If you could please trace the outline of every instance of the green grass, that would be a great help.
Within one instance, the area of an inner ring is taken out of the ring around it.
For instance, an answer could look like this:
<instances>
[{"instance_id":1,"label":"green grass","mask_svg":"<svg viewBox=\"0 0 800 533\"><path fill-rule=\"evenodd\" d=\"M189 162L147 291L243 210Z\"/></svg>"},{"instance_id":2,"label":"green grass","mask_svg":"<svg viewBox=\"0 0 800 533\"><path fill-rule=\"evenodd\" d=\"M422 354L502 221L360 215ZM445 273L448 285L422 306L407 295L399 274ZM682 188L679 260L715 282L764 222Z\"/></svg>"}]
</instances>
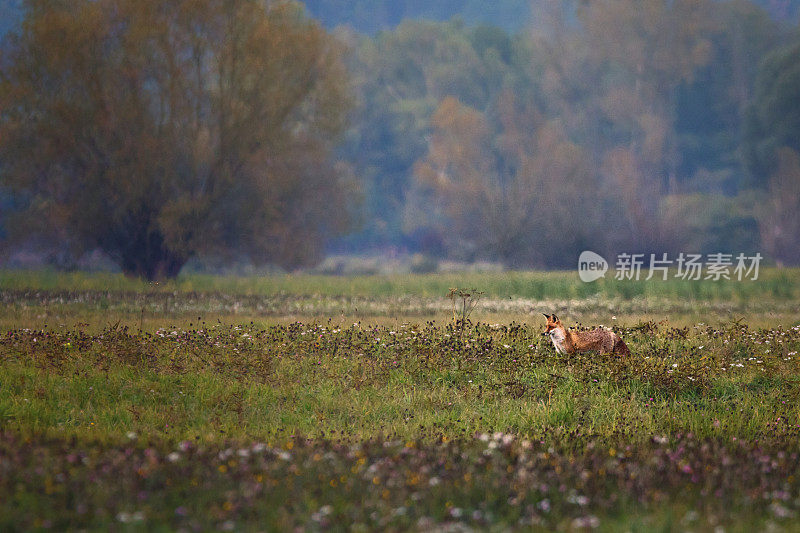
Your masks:
<instances>
[{"instance_id":1,"label":"green grass","mask_svg":"<svg viewBox=\"0 0 800 533\"><path fill-rule=\"evenodd\" d=\"M99 291L143 293L150 292L165 293L218 292L230 295L272 296L286 294L297 296L342 296L378 298L406 296L437 298L444 296L451 287L475 287L488 297L548 300L598 297L614 299L649 298L688 299L699 301L749 300L760 297L781 301L800 298L800 269L761 268L758 281L708 280L686 281L674 278L645 281L646 271L642 275L642 281L615 280L611 271L604 278L592 283L581 283L575 271L549 272L511 272L345 276L294 274L241 277L230 276L222 277L196 274L182 275L172 281L153 283L109 273L62 273L50 271L0 271L0 289L63 291Z\"/></svg>"},{"instance_id":2,"label":"green grass","mask_svg":"<svg viewBox=\"0 0 800 533\"><path fill-rule=\"evenodd\" d=\"M682 284L584 285L566 273L524 273L439 276L340 278L277 276L261 279L189 277L156 287L117 276L4 272L0 278L0 376L0 529L303 529L422 530L451 525L481 529L568 530L597 525L602 530L747 530L771 528L793 530L800 506L800 329L795 301L798 271L767 270L763 285L723 288L701 282L690 301ZM593 355L558 355L541 334L542 322L532 305L546 306L571 322L595 322L621 310L614 324L634 354L628 358ZM453 324L446 287L473 285L486 292L463 335ZM616 291L642 291L629 301ZM601 294L581 295L588 287L600 288Z\"/></svg>"},{"instance_id":3,"label":"green grass","mask_svg":"<svg viewBox=\"0 0 800 533\"><path fill-rule=\"evenodd\" d=\"M342 323L361 321L382 324L398 324L404 321L452 320L452 302L446 295L451 287L473 287L483 292L471 319L492 323L525 322L538 325L541 312L556 312L570 323L631 325L649 320L683 326L745 319L751 327L791 326L800 322L800 269L763 269L758 281L619 281L612 279L583 284L574 272L527 272L343 277L300 275L273 275L262 277L218 277L191 275L154 285L115 274L100 274L0 271L0 328L37 327L84 324L95 331L116 323L150 331L171 325L189 328L198 322L255 323L265 325L298 320L324 322L331 318Z\"/></svg>"},{"instance_id":4,"label":"green grass","mask_svg":"<svg viewBox=\"0 0 800 533\"><path fill-rule=\"evenodd\" d=\"M89 437L147 431L169 440L219 437L269 439L295 433L313 438L336 435L358 440L389 433L404 439L455 439L485 432L501 431L534 437L551 428L600 436L626 432L632 438L689 431L703 437L757 439L774 434L776 417L800 422L799 328L751 332L740 327L683 329L654 327L621 331L635 355L627 359L603 356L558 356L536 329L518 326L512 329L476 325L460 341L450 326L407 326L400 329L292 324L267 328L214 326L200 331L160 331L153 335L114 329L93 335L67 330L10 332L0 345L5 386L0 393L0 406L5 428L20 433Z\"/></svg>"}]
</instances>

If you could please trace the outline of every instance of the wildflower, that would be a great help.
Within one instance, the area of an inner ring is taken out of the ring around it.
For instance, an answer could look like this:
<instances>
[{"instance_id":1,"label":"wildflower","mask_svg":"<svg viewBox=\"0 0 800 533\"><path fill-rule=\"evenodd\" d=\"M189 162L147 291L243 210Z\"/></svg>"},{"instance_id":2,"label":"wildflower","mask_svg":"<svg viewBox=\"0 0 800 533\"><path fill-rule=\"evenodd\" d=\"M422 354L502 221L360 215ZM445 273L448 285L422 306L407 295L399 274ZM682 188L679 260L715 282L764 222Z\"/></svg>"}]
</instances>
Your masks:
<instances>
[{"instance_id":1,"label":"wildflower","mask_svg":"<svg viewBox=\"0 0 800 533\"><path fill-rule=\"evenodd\" d=\"M773 502L769 507L771 512L778 518L789 518L794 516L795 512L777 502Z\"/></svg>"},{"instance_id":2,"label":"wildflower","mask_svg":"<svg viewBox=\"0 0 800 533\"><path fill-rule=\"evenodd\" d=\"M117 521L124 523L136 522L140 522L144 520L144 515L141 511L137 511L132 513L125 512L121 512L117 514Z\"/></svg>"},{"instance_id":3,"label":"wildflower","mask_svg":"<svg viewBox=\"0 0 800 533\"><path fill-rule=\"evenodd\" d=\"M576 504L580 506L586 506L589 502L589 498L583 495L577 495L573 494L568 497L568 501L571 503Z\"/></svg>"},{"instance_id":4,"label":"wildflower","mask_svg":"<svg viewBox=\"0 0 800 533\"><path fill-rule=\"evenodd\" d=\"M541 510L546 513L549 512L551 507L549 499L542 499L537 505L537 507Z\"/></svg>"},{"instance_id":5,"label":"wildflower","mask_svg":"<svg viewBox=\"0 0 800 533\"><path fill-rule=\"evenodd\" d=\"M592 515L587 515L587 516L576 518L572 521L572 527L576 529L580 529L589 528L594 529L599 527L600 521L596 516Z\"/></svg>"}]
</instances>

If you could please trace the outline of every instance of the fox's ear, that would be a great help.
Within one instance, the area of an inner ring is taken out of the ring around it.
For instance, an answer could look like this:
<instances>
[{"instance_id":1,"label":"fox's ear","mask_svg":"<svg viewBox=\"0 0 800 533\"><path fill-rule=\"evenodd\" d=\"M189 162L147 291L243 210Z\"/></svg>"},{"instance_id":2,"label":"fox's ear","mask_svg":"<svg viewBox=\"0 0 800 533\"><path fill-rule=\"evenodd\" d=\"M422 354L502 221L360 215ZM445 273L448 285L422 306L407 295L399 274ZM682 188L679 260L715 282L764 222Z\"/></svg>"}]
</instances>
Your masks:
<instances>
[{"instance_id":1,"label":"fox's ear","mask_svg":"<svg viewBox=\"0 0 800 533\"><path fill-rule=\"evenodd\" d=\"M558 317L554 314L553 313L552 318L551 316L553 322L558 322Z\"/></svg>"},{"instance_id":2,"label":"fox's ear","mask_svg":"<svg viewBox=\"0 0 800 533\"><path fill-rule=\"evenodd\" d=\"M550 319L550 315L549 315L545 313L541 313L548 319Z\"/></svg>"}]
</instances>

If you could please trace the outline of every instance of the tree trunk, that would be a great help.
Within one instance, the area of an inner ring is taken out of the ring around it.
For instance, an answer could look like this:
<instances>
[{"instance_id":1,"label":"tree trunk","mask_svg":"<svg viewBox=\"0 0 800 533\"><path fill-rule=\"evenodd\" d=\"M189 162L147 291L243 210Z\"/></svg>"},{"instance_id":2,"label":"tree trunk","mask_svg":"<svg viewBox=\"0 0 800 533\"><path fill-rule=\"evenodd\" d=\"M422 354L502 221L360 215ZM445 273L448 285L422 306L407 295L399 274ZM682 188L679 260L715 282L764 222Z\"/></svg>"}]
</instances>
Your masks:
<instances>
[{"instance_id":1,"label":"tree trunk","mask_svg":"<svg viewBox=\"0 0 800 533\"><path fill-rule=\"evenodd\" d=\"M163 238L160 233L150 233L133 240L121 253L120 266L126 276L143 278L149 281L153 281L176 278L188 258L183 254L177 253L164 246Z\"/></svg>"}]
</instances>

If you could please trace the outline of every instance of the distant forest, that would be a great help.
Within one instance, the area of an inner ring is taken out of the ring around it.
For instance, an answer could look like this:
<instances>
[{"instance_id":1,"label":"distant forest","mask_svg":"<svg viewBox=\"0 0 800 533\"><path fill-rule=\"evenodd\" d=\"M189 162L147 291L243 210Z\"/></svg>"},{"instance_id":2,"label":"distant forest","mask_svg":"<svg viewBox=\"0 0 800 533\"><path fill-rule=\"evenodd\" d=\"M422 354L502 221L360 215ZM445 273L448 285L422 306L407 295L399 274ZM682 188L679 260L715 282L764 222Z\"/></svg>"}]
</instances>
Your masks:
<instances>
[{"instance_id":1,"label":"distant forest","mask_svg":"<svg viewBox=\"0 0 800 533\"><path fill-rule=\"evenodd\" d=\"M305 4L311 15L320 20L330 29L345 24L360 33L373 34L383 30L391 30L407 19L424 19L442 22L457 17L469 25L482 24L496 26L513 33L526 30L554 1L550 0L500 0L489 2L478 0L444 0L433 2L421 0L306 0ZM752 3L764 8L774 19L789 22L796 21L800 8L800 0L756 0ZM573 3L575 7L590 0L557 1L563 4Z\"/></svg>"},{"instance_id":2,"label":"distant forest","mask_svg":"<svg viewBox=\"0 0 800 533\"><path fill-rule=\"evenodd\" d=\"M329 29L339 26L348 26L357 32L372 35L380 31L393 29L406 19L425 19L442 22L454 18L459 18L469 25L482 24L496 26L510 32L525 31L551 0L500 0L489 2L478 0L444 0L433 2L418 0L307 0L303 3L311 16L318 19ZM764 9L775 19L790 23L795 22L800 12L800 0L754 0L753 3ZM0 0L0 35L17 26L21 20L24 0Z\"/></svg>"},{"instance_id":3,"label":"distant forest","mask_svg":"<svg viewBox=\"0 0 800 533\"><path fill-rule=\"evenodd\" d=\"M800 264L800 0L504 0L490 3L478 1L308 0L304 13L317 20L342 47L341 58L348 76L349 112L331 150L337 182L347 185L349 221L319 243L327 252L361 253L391 250L462 261L491 260L516 268L561 268L573 266L580 251L588 248L601 253L763 253L778 264ZM2 31L18 29L25 1L0 0ZM308 253L311 264L325 254ZM8 213L10 192L1 195ZM307 260L286 263L301 267Z\"/></svg>"},{"instance_id":4,"label":"distant forest","mask_svg":"<svg viewBox=\"0 0 800 533\"><path fill-rule=\"evenodd\" d=\"M461 260L492 259L514 267L570 267L581 249L592 249L611 255L621 252L763 252L782 264L797 264L800 202L800 60L796 2L609 0L592 2L532 2L522 31L512 32L512 20L496 21L504 27L467 23L467 15L445 22L407 20L395 28L366 36L340 31L353 51L349 64L359 102L340 152L365 190L364 230L343 240L344 249L393 246Z\"/></svg>"}]
</instances>

